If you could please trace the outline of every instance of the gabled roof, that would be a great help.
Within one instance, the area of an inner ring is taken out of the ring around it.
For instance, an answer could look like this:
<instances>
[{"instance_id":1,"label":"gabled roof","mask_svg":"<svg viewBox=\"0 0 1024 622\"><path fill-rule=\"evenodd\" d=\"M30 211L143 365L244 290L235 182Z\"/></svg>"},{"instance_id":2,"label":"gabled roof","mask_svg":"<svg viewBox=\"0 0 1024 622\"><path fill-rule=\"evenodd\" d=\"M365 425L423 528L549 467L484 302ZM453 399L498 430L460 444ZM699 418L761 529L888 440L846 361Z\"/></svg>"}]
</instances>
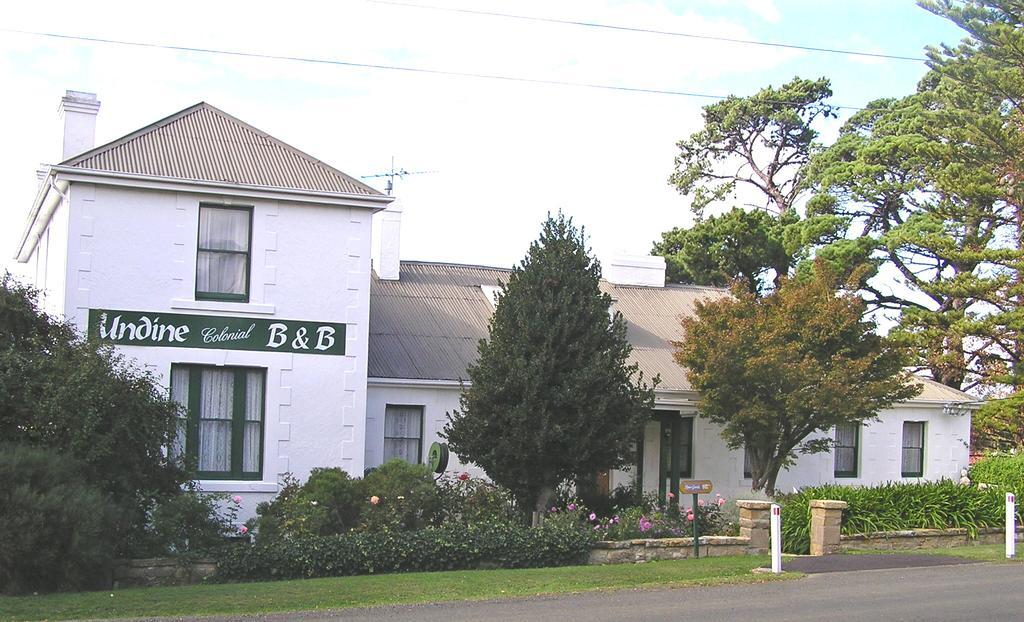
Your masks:
<instances>
[{"instance_id":1,"label":"gabled roof","mask_svg":"<svg viewBox=\"0 0 1024 622\"><path fill-rule=\"evenodd\" d=\"M207 182L365 196L384 196L371 187L205 102L201 102L114 141L67 160L59 165L79 169Z\"/></svg>"},{"instance_id":2,"label":"gabled roof","mask_svg":"<svg viewBox=\"0 0 1024 622\"><path fill-rule=\"evenodd\" d=\"M380 280L374 275L371 285L369 334L368 375L372 378L435 380L466 380L466 367L477 358L477 343L488 336L488 325L493 309L480 286L496 286L501 281L507 281L510 270L466 265L402 261L399 280ZM723 289L695 286L670 285L663 288L616 285L602 281L601 289L613 296L613 308L622 313L627 322L627 336L633 347L631 361L638 364L648 382L656 374L661 376L660 390L691 390L685 371L673 359L671 341L683 338L679 318L692 314L696 300L727 295Z\"/></svg>"}]
</instances>

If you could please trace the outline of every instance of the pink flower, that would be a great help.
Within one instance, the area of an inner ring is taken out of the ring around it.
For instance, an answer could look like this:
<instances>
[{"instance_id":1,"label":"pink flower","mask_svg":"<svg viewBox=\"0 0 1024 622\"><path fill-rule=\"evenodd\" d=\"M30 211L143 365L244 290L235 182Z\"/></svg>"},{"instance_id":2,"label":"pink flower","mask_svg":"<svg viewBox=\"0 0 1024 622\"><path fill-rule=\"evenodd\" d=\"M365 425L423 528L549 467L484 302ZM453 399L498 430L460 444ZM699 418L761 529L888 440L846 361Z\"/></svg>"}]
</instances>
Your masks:
<instances>
[{"instance_id":1,"label":"pink flower","mask_svg":"<svg viewBox=\"0 0 1024 622\"><path fill-rule=\"evenodd\" d=\"M556 506L552 506L550 510L551 513L557 513L558 510Z\"/></svg>"},{"instance_id":2,"label":"pink flower","mask_svg":"<svg viewBox=\"0 0 1024 622\"><path fill-rule=\"evenodd\" d=\"M691 522L694 520L694 516L692 513L688 513L686 517L686 520L690 522Z\"/></svg>"},{"instance_id":3,"label":"pink flower","mask_svg":"<svg viewBox=\"0 0 1024 622\"><path fill-rule=\"evenodd\" d=\"M667 493L667 497L670 501L671 500L675 498L675 494L673 492L669 492Z\"/></svg>"},{"instance_id":4,"label":"pink flower","mask_svg":"<svg viewBox=\"0 0 1024 622\"><path fill-rule=\"evenodd\" d=\"M600 525L595 525L594 528L594 530L598 530L600 529Z\"/></svg>"},{"instance_id":5,"label":"pink flower","mask_svg":"<svg viewBox=\"0 0 1024 622\"><path fill-rule=\"evenodd\" d=\"M379 503L380 499L378 496L374 495L375 496L371 496L370 500L369 500L371 504L376 505Z\"/></svg>"},{"instance_id":6,"label":"pink flower","mask_svg":"<svg viewBox=\"0 0 1024 622\"><path fill-rule=\"evenodd\" d=\"M620 519L618 515L614 515L611 521L614 524L618 524L620 520Z\"/></svg>"},{"instance_id":7,"label":"pink flower","mask_svg":"<svg viewBox=\"0 0 1024 622\"><path fill-rule=\"evenodd\" d=\"M639 524L639 529L641 532L645 532L652 528L652 523L645 517L641 517Z\"/></svg>"},{"instance_id":8,"label":"pink flower","mask_svg":"<svg viewBox=\"0 0 1024 622\"><path fill-rule=\"evenodd\" d=\"M232 501L236 504L241 504L242 500L242 496L236 495L232 497Z\"/></svg>"},{"instance_id":9,"label":"pink flower","mask_svg":"<svg viewBox=\"0 0 1024 622\"><path fill-rule=\"evenodd\" d=\"M589 514L589 520L592 521L596 520L596 517L597 519L596 513L593 512Z\"/></svg>"},{"instance_id":10,"label":"pink flower","mask_svg":"<svg viewBox=\"0 0 1024 622\"><path fill-rule=\"evenodd\" d=\"M718 506L720 507L725 505L726 501L724 498L719 498L717 501Z\"/></svg>"},{"instance_id":11,"label":"pink flower","mask_svg":"<svg viewBox=\"0 0 1024 622\"><path fill-rule=\"evenodd\" d=\"M567 508L569 511L573 511L576 509L576 505L573 503L569 503L567 507Z\"/></svg>"},{"instance_id":12,"label":"pink flower","mask_svg":"<svg viewBox=\"0 0 1024 622\"><path fill-rule=\"evenodd\" d=\"M470 476L467 472L463 472L458 475L458 479L461 481L467 481L469 478L470 480Z\"/></svg>"},{"instance_id":13,"label":"pink flower","mask_svg":"<svg viewBox=\"0 0 1024 622\"><path fill-rule=\"evenodd\" d=\"M705 506L705 501L703 500L698 500L698 506L702 507Z\"/></svg>"},{"instance_id":14,"label":"pink flower","mask_svg":"<svg viewBox=\"0 0 1024 622\"><path fill-rule=\"evenodd\" d=\"M241 525L238 530L240 534L244 535L248 533L248 527L244 525Z\"/></svg>"}]
</instances>

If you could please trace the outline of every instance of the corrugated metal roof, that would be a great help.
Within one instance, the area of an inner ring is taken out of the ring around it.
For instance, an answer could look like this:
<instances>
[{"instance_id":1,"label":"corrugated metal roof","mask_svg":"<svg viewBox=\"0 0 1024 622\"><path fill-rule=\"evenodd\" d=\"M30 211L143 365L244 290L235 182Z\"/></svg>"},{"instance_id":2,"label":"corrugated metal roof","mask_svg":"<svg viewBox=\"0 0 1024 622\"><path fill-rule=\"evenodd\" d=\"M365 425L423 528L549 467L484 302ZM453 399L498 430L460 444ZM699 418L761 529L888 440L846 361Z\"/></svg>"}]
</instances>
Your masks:
<instances>
[{"instance_id":1,"label":"corrugated metal roof","mask_svg":"<svg viewBox=\"0 0 1024 622\"><path fill-rule=\"evenodd\" d=\"M370 301L368 376L372 378L439 380L467 380L466 367L477 358L477 342L487 337L492 308L481 288L507 280L510 270L486 267L428 262L400 262L400 280L382 280L372 277ZM696 301L728 295L723 289L695 286L671 285L661 288L616 285L603 281L600 288L613 297L613 308L622 313L627 322L627 336L633 347L630 361L637 363L648 381L656 375L661 377L659 390L692 390L684 369L674 361L672 342L683 339L680 318L693 315ZM929 379L916 377L923 389L917 400L941 402L964 402L975 400L972 396Z\"/></svg>"},{"instance_id":2,"label":"corrugated metal roof","mask_svg":"<svg viewBox=\"0 0 1024 622\"><path fill-rule=\"evenodd\" d=\"M949 387L929 378L919 377L915 376L914 380L922 386L922 392L918 395L916 399L921 400L944 402L969 402L976 401L979 399L957 389Z\"/></svg>"},{"instance_id":3,"label":"corrugated metal roof","mask_svg":"<svg viewBox=\"0 0 1024 622\"><path fill-rule=\"evenodd\" d=\"M374 279L371 283L368 374L372 378L465 380L467 366L477 358L477 342L487 337L492 308L480 286L495 286L506 278L511 270L440 263L401 262L399 281ZM726 295L721 289L672 285L664 288L618 286L602 281L601 288L613 297L613 307L627 319L627 335L634 348L631 359L638 364L648 380L657 374L661 376L660 390L690 390L684 369L673 362L671 341L682 339L680 318L691 313L697 299Z\"/></svg>"},{"instance_id":4,"label":"corrugated metal roof","mask_svg":"<svg viewBox=\"0 0 1024 622\"><path fill-rule=\"evenodd\" d=\"M116 140L63 162L63 166L92 170L199 181L367 196L384 196L380 192L342 172L206 103L202 102Z\"/></svg>"}]
</instances>

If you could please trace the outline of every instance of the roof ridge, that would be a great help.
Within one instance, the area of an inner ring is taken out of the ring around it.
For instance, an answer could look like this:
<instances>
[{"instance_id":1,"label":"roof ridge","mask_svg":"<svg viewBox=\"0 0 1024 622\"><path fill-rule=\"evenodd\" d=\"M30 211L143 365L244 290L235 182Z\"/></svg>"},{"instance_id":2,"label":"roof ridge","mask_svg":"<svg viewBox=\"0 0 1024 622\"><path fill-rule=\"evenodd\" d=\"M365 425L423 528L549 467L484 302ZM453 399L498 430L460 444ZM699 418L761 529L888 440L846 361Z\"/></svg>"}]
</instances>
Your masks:
<instances>
[{"instance_id":1,"label":"roof ridge","mask_svg":"<svg viewBox=\"0 0 1024 622\"><path fill-rule=\"evenodd\" d=\"M97 158L102 162L104 157L111 158L117 155L106 155L119 148L134 149L146 148L145 142L133 147L129 146L167 127L203 111L218 118L229 127L234 126L243 136L247 134L264 140L271 150L277 149L283 151L286 159L295 158L298 162L293 166L319 172L315 175L327 178L333 177L332 186L351 189L344 192L351 194L363 194L371 196L385 196L380 191L313 156L232 115L205 101L201 101L118 138L61 162L60 166L79 167L83 169L108 170L103 165L97 167L95 162L86 164L90 159ZM201 118L194 123L212 123ZM165 176L178 177L172 173L164 173ZM224 146L214 145L213 150ZM153 141L161 141L157 136Z\"/></svg>"}]
</instances>

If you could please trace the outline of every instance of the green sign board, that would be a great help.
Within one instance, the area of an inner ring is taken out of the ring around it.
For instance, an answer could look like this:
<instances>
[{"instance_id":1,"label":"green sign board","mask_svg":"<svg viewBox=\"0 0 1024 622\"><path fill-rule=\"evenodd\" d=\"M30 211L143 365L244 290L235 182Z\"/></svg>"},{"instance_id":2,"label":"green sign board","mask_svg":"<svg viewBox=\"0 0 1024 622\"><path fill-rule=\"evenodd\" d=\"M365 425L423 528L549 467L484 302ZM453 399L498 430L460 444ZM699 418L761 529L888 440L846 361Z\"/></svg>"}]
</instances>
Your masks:
<instances>
[{"instance_id":1,"label":"green sign board","mask_svg":"<svg viewBox=\"0 0 1024 622\"><path fill-rule=\"evenodd\" d=\"M288 320L144 312L101 309L90 309L87 334L104 342L120 345L201 348L337 355L345 355L346 324Z\"/></svg>"}]
</instances>

